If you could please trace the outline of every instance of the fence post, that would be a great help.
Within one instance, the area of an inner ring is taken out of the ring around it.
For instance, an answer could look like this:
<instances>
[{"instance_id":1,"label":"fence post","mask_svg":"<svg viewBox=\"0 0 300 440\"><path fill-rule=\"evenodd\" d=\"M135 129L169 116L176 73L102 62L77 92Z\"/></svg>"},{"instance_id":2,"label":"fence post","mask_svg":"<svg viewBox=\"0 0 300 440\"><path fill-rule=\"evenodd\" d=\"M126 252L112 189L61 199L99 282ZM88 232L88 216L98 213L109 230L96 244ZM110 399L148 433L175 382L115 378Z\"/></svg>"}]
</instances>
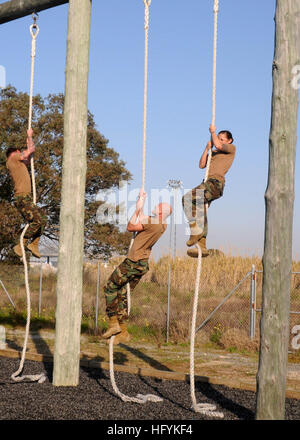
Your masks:
<instances>
[{"instance_id":1,"label":"fence post","mask_svg":"<svg viewBox=\"0 0 300 440\"><path fill-rule=\"evenodd\" d=\"M250 337L252 340L255 336L256 324L256 274L255 265L252 265L251 275L250 292Z\"/></svg>"},{"instance_id":2,"label":"fence post","mask_svg":"<svg viewBox=\"0 0 300 440\"><path fill-rule=\"evenodd\" d=\"M42 282L43 274L42 269L43 263L40 263L40 278L39 295L39 300L38 311L38 315L40 318L41 310L42 294Z\"/></svg>"},{"instance_id":3,"label":"fence post","mask_svg":"<svg viewBox=\"0 0 300 440\"><path fill-rule=\"evenodd\" d=\"M99 297L100 279L100 262L98 259L97 266L97 280L96 297L96 303L95 320L95 328L97 331L98 325L98 309Z\"/></svg>"},{"instance_id":4,"label":"fence post","mask_svg":"<svg viewBox=\"0 0 300 440\"><path fill-rule=\"evenodd\" d=\"M168 342L169 336L169 329L170 311L170 296L171 278L171 266L169 262L168 271L168 293L167 308L167 312L166 335L166 342Z\"/></svg>"}]
</instances>

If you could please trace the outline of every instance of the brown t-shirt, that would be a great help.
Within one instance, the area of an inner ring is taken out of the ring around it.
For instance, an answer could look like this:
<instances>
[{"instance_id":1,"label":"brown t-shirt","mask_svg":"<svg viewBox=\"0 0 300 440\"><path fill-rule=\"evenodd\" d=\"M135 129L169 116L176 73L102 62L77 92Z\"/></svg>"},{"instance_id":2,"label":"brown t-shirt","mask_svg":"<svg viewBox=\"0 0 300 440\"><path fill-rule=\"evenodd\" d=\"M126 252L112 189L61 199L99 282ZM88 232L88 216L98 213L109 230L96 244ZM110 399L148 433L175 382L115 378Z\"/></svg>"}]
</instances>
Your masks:
<instances>
[{"instance_id":1,"label":"brown t-shirt","mask_svg":"<svg viewBox=\"0 0 300 440\"><path fill-rule=\"evenodd\" d=\"M212 155L211 160L209 174L208 178L213 176L218 178L219 177L224 180L225 175L231 166L233 162L235 156L236 148L233 144L222 144L223 150L212 151Z\"/></svg>"},{"instance_id":2,"label":"brown t-shirt","mask_svg":"<svg viewBox=\"0 0 300 440\"><path fill-rule=\"evenodd\" d=\"M6 167L7 167L9 171L14 183L14 187L15 195L31 193L31 181L29 173L26 165L21 159L21 153L13 153L8 159L6 163Z\"/></svg>"},{"instance_id":3,"label":"brown t-shirt","mask_svg":"<svg viewBox=\"0 0 300 440\"><path fill-rule=\"evenodd\" d=\"M143 230L138 233L135 238L132 246L128 254L128 258L131 260L136 261L143 259L148 259L150 255L153 246L159 239L165 231L168 225L161 223L151 223L152 217L147 217L149 223L143 222Z\"/></svg>"}]
</instances>

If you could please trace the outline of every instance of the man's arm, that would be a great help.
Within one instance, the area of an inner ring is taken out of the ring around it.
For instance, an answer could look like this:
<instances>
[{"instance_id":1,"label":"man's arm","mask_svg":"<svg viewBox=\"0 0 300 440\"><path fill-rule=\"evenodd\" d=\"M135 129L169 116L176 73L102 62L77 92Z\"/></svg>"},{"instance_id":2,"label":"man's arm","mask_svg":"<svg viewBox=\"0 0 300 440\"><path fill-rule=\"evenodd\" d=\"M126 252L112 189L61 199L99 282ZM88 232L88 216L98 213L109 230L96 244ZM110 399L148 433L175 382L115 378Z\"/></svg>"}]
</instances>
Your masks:
<instances>
[{"instance_id":1,"label":"man's arm","mask_svg":"<svg viewBox=\"0 0 300 440\"><path fill-rule=\"evenodd\" d=\"M202 169L206 167L208 154L209 151L212 146L212 142L210 140L207 144L205 149L200 159L199 164L199 169L200 167Z\"/></svg>"},{"instance_id":2,"label":"man's arm","mask_svg":"<svg viewBox=\"0 0 300 440\"><path fill-rule=\"evenodd\" d=\"M127 228L128 232L139 232L143 230L144 228L142 222L145 217L144 214L143 210L146 197L146 193L141 190L136 204L136 208L135 212L128 223Z\"/></svg>"},{"instance_id":3,"label":"man's arm","mask_svg":"<svg viewBox=\"0 0 300 440\"><path fill-rule=\"evenodd\" d=\"M32 137L33 131L34 130L30 129L28 130L27 131L27 150L26 150L21 153L21 160L24 161L28 161L28 160L30 157L35 151L35 146Z\"/></svg>"},{"instance_id":4,"label":"man's arm","mask_svg":"<svg viewBox=\"0 0 300 440\"><path fill-rule=\"evenodd\" d=\"M216 132L216 126L214 125L210 125L209 130L211 134L212 140L213 145L219 150L223 150L223 147L221 141L220 141Z\"/></svg>"}]
</instances>

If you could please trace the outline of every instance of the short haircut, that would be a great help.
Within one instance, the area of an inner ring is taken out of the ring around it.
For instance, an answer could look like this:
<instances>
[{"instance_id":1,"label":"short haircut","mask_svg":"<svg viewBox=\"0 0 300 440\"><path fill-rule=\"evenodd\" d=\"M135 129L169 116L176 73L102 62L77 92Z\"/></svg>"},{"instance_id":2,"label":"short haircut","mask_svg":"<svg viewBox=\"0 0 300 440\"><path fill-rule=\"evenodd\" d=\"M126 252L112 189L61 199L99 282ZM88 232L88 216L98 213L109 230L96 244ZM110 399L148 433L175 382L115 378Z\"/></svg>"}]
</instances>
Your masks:
<instances>
[{"instance_id":1,"label":"short haircut","mask_svg":"<svg viewBox=\"0 0 300 440\"><path fill-rule=\"evenodd\" d=\"M6 155L7 159L9 157L11 153L18 151L18 148L14 147L9 147L6 151Z\"/></svg>"},{"instance_id":2,"label":"short haircut","mask_svg":"<svg viewBox=\"0 0 300 440\"><path fill-rule=\"evenodd\" d=\"M228 140L232 139L232 143L234 141L233 136L231 132L227 130L223 130L218 133L220 134L225 134Z\"/></svg>"}]
</instances>

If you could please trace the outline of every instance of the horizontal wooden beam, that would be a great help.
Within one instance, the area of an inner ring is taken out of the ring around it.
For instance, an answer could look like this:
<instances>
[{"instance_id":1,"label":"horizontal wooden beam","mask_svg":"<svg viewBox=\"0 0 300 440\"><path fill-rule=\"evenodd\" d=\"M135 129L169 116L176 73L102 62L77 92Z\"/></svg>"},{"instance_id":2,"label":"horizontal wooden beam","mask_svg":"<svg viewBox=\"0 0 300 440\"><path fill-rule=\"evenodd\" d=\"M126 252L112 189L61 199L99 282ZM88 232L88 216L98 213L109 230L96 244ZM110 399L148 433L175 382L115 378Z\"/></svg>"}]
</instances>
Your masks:
<instances>
[{"instance_id":1,"label":"horizontal wooden beam","mask_svg":"<svg viewBox=\"0 0 300 440\"><path fill-rule=\"evenodd\" d=\"M67 3L68 3L68 0L11 0L4 3L0 4L0 25L16 19L32 14L33 12L37 13L41 11Z\"/></svg>"}]
</instances>

